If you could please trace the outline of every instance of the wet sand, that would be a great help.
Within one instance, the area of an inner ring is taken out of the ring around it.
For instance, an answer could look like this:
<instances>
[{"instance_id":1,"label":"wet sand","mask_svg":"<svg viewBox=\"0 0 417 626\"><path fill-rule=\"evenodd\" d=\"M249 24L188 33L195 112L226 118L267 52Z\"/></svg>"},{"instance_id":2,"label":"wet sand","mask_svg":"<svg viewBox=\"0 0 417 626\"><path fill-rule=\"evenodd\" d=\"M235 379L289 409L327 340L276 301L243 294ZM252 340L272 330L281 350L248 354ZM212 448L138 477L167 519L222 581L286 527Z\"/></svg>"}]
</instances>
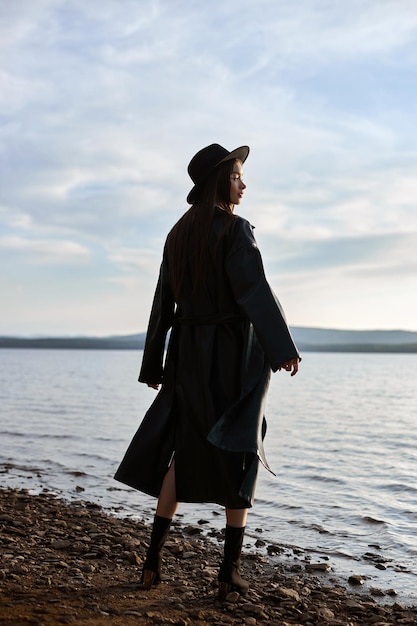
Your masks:
<instances>
[{"instance_id":1,"label":"wet sand","mask_svg":"<svg viewBox=\"0 0 417 626\"><path fill-rule=\"evenodd\" d=\"M1 623L7 625L32 625L75 624L96 626L109 625L175 624L179 626L211 624L260 624L318 626L362 626L417 625L417 607L403 607L397 598L389 605L378 602L378 589L371 595L350 592L325 576L326 563L276 564L267 556L284 550L278 545L266 545L265 556L244 548L242 559L242 573L252 586L245 599L232 592L224 603L217 599L216 576L222 553L221 533L217 531L203 532L205 520L195 527L175 521L164 551L163 583L149 591L142 590L139 583L141 567L149 536L149 526L142 521L114 517L102 511L98 505L81 501L69 504L47 492L31 496L26 490L6 489L0 490L1 591L0 606Z\"/></svg>"}]
</instances>

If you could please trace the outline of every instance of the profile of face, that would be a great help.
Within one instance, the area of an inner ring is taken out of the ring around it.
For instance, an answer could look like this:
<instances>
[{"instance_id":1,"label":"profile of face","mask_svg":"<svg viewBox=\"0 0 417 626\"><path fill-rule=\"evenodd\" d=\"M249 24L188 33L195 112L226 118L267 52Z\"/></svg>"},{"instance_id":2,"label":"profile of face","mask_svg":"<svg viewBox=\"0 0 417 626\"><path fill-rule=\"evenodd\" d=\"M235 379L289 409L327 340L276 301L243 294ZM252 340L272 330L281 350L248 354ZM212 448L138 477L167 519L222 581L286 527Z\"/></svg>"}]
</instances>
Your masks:
<instances>
[{"instance_id":1,"label":"profile of face","mask_svg":"<svg viewBox=\"0 0 417 626\"><path fill-rule=\"evenodd\" d=\"M233 167L232 171L230 175L230 203L233 205L239 205L243 197L244 190L246 189L246 185L243 181L243 176L242 163L239 161L235 161Z\"/></svg>"}]
</instances>

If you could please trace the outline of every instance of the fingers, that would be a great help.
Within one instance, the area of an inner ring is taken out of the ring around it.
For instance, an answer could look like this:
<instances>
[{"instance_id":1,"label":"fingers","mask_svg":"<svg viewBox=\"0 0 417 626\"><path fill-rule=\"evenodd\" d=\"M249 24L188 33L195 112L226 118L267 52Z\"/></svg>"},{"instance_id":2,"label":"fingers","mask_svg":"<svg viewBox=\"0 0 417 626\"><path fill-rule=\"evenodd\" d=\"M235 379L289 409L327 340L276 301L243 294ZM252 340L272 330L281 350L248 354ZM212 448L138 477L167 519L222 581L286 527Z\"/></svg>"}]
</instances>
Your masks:
<instances>
[{"instance_id":1,"label":"fingers","mask_svg":"<svg viewBox=\"0 0 417 626\"><path fill-rule=\"evenodd\" d=\"M291 373L291 377L297 374L299 366L299 360L298 358L290 360L284 363L279 367L279 372L282 369Z\"/></svg>"},{"instance_id":2,"label":"fingers","mask_svg":"<svg viewBox=\"0 0 417 626\"><path fill-rule=\"evenodd\" d=\"M153 384L147 383L147 386L156 390L158 390L160 385L158 384Z\"/></svg>"}]
</instances>

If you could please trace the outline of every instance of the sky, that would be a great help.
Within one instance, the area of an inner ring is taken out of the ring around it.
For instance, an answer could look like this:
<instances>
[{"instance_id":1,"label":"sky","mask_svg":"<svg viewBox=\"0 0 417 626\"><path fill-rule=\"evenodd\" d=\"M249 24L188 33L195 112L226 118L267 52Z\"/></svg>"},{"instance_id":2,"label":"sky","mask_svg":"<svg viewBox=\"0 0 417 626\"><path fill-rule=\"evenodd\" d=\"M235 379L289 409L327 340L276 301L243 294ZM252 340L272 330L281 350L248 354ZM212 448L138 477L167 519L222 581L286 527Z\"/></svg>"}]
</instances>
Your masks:
<instances>
[{"instance_id":1,"label":"sky","mask_svg":"<svg viewBox=\"0 0 417 626\"><path fill-rule=\"evenodd\" d=\"M417 3L413 0L209 0L0 0L0 335L110 335L145 332L166 234L188 207L185 199L192 185L186 170L191 157L202 147L218 142L229 150L248 144L252 150L244 166L246 194L237 212L253 224L269 282L283 304L290 325L328 328L417 330Z\"/></svg>"}]
</instances>

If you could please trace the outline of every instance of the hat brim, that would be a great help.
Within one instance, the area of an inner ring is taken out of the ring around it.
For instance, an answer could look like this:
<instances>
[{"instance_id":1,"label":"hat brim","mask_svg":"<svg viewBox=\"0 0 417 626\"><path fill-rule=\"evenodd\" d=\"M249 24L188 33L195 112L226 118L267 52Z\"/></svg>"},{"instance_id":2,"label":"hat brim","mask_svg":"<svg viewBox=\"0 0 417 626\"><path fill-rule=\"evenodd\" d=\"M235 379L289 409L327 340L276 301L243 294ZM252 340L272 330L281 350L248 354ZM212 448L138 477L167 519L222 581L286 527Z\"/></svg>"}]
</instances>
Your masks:
<instances>
[{"instance_id":1,"label":"hat brim","mask_svg":"<svg viewBox=\"0 0 417 626\"><path fill-rule=\"evenodd\" d=\"M218 162L207 174L208 175L221 164L227 161L236 159L244 163L248 156L250 150L249 146L242 146L232 151L225 157ZM206 179L198 183L192 188L187 197L187 203L192 204L196 199L196 195L198 190L202 185Z\"/></svg>"}]
</instances>

